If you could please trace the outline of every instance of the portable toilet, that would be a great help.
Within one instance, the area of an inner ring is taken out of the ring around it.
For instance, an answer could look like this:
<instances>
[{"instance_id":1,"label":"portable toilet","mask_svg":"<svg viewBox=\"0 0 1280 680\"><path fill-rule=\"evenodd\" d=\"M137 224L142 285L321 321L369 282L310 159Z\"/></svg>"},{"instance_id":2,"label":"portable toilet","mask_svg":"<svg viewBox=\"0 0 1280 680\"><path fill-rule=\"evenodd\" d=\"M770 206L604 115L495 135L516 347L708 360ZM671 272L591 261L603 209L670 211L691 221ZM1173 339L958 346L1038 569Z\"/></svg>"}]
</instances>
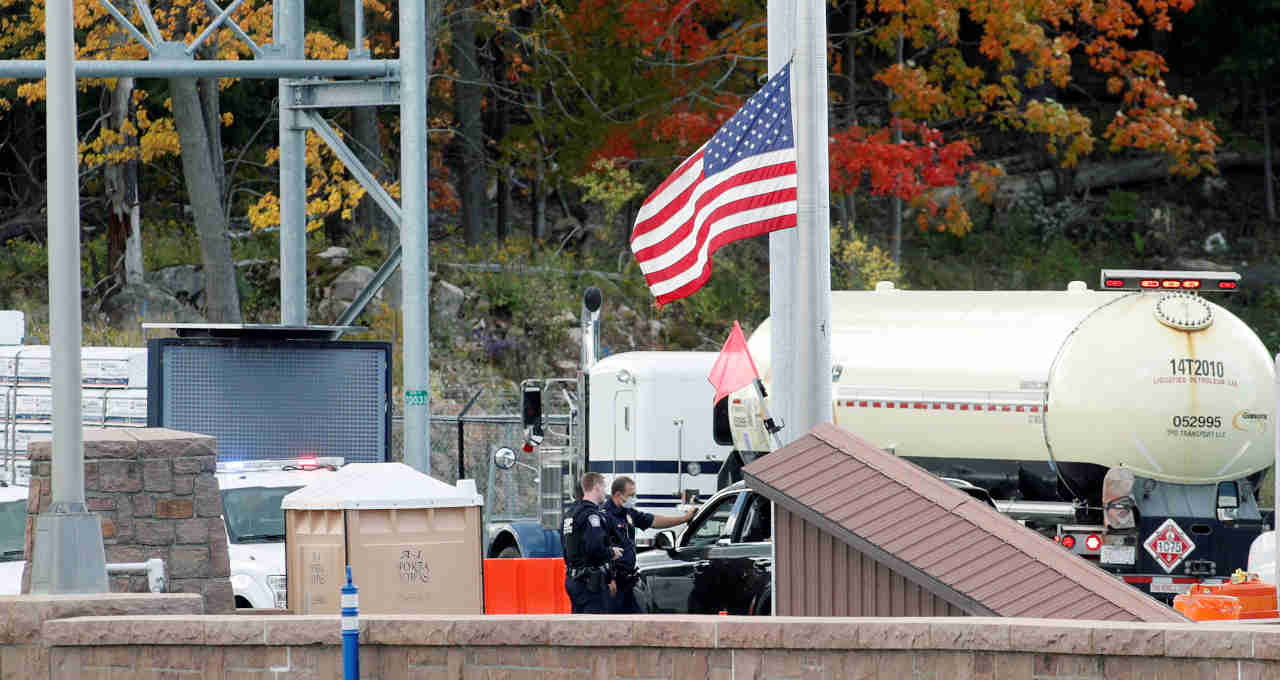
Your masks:
<instances>
[{"instance_id":1,"label":"portable toilet","mask_svg":"<svg viewBox=\"0 0 1280 680\"><path fill-rule=\"evenodd\" d=\"M482 500L472 480L461 480L453 487L399 463L353 463L284 497L281 506L285 514L287 607L297 614L339 614L340 589L345 582L345 567L350 565L362 614L483 614L482 541Z\"/></svg>"}]
</instances>

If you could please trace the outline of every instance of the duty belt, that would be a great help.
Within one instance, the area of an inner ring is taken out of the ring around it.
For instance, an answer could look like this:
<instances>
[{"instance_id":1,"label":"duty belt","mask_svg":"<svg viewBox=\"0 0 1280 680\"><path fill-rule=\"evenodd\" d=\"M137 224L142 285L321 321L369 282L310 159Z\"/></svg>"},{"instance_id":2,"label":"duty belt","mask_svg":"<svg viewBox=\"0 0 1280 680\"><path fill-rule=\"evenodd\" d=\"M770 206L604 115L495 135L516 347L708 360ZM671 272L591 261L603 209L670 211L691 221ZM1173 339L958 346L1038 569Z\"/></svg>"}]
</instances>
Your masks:
<instances>
[{"instance_id":1,"label":"duty belt","mask_svg":"<svg viewBox=\"0 0 1280 680\"><path fill-rule=\"evenodd\" d=\"M607 568L604 566L596 566L592 567L568 568L567 572L570 578L577 580L594 572L607 573Z\"/></svg>"}]
</instances>

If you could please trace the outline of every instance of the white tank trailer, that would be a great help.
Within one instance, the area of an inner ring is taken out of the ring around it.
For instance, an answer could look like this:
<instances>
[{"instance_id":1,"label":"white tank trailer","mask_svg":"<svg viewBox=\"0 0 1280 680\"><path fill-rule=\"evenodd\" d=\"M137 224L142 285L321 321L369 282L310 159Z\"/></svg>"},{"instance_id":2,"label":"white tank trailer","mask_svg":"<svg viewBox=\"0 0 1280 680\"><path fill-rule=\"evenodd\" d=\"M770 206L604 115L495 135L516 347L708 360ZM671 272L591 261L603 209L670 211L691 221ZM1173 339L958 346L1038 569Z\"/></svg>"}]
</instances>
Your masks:
<instances>
[{"instance_id":1,"label":"white tank trailer","mask_svg":"<svg viewBox=\"0 0 1280 680\"><path fill-rule=\"evenodd\" d=\"M903 457L991 501L993 505L1147 591L1165 595L1186 590L1192 582L1225 578L1246 564L1250 543L1264 528L1257 504L1258 482L1274 460L1275 368L1264 345L1250 328L1204 293L1235 290L1240 276L1234 273L1111 271L1103 271L1100 291L1074 281L1063 292L906 291L884 282L874 291L832 292L833 422L875 445ZM747 461L770 449L754 388L745 388L717 407L719 432L730 431L738 460ZM770 381L768 320L754 332L748 343L766 386Z\"/></svg>"}]
</instances>

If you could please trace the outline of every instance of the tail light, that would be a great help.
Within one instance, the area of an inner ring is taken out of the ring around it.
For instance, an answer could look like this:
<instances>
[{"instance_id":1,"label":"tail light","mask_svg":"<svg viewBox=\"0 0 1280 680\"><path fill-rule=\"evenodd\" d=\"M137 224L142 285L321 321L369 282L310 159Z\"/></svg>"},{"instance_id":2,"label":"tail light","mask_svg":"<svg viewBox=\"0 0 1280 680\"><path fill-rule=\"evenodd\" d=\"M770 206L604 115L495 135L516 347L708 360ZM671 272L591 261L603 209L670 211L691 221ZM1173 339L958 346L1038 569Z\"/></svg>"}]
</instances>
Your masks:
<instances>
[{"instance_id":1,"label":"tail light","mask_svg":"<svg viewBox=\"0 0 1280 680\"><path fill-rule=\"evenodd\" d=\"M1074 548L1076 541L1075 537L1070 535L1062 536L1061 542L1064 547L1068 549Z\"/></svg>"},{"instance_id":2,"label":"tail light","mask_svg":"<svg viewBox=\"0 0 1280 680\"><path fill-rule=\"evenodd\" d=\"M1101 537L1097 535L1089 535L1085 540L1085 546L1088 551L1095 552L1101 549L1102 543Z\"/></svg>"},{"instance_id":3,"label":"tail light","mask_svg":"<svg viewBox=\"0 0 1280 680\"><path fill-rule=\"evenodd\" d=\"M1240 276L1237 272L1164 271L1132 270L1102 270L1101 283L1103 289L1116 290L1156 290L1229 291L1238 289Z\"/></svg>"}]
</instances>

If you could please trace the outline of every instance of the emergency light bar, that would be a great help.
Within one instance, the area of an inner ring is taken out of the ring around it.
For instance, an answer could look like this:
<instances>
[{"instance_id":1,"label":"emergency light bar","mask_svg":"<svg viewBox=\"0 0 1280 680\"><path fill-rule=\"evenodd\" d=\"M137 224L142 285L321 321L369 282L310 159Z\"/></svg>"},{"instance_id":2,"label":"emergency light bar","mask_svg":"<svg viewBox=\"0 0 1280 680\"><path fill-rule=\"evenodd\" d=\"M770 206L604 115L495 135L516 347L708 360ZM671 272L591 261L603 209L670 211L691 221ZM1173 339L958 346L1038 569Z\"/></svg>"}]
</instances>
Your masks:
<instances>
[{"instance_id":1,"label":"emergency light bar","mask_svg":"<svg viewBox=\"0 0 1280 680\"><path fill-rule=\"evenodd\" d=\"M1104 269L1101 273L1101 288L1105 290L1140 290L1144 291L1169 290L1200 292L1230 292L1238 289L1241 276L1234 272L1122 270L1112 270Z\"/></svg>"},{"instance_id":2,"label":"emergency light bar","mask_svg":"<svg viewBox=\"0 0 1280 680\"><path fill-rule=\"evenodd\" d=\"M310 457L293 459L228 461L217 463L216 468L217 473L225 473L294 470L303 470L307 471L332 467L339 468L343 466L345 461L340 457Z\"/></svg>"}]
</instances>

